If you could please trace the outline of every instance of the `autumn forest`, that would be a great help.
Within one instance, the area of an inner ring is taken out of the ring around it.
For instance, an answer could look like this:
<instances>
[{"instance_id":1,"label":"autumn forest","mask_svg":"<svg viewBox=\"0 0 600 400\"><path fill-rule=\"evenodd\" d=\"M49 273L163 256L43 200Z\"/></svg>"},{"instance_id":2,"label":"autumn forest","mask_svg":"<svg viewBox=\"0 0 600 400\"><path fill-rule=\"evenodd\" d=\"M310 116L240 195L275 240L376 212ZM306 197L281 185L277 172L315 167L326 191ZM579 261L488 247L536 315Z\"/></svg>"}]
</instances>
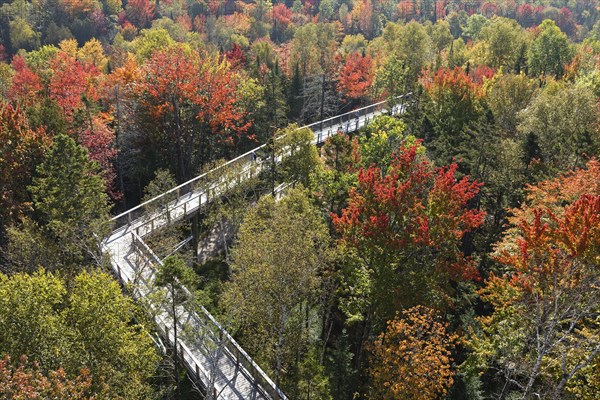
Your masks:
<instances>
[{"instance_id":1,"label":"autumn forest","mask_svg":"<svg viewBox=\"0 0 600 400\"><path fill-rule=\"evenodd\" d=\"M599 399L600 387L600 1L591 0L0 0L0 399L288 399L293 400L490 399ZM222 356L236 362L232 379ZM254 397L240 391L248 380Z\"/></svg>"}]
</instances>

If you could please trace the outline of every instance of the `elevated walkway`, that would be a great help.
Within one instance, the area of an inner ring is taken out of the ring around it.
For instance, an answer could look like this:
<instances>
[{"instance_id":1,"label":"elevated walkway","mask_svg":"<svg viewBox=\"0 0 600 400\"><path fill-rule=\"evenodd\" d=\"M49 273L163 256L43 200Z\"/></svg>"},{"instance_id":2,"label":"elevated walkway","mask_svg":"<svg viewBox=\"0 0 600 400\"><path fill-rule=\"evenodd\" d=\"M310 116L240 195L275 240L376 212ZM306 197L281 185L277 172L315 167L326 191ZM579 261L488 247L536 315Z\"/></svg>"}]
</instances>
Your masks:
<instances>
[{"instance_id":1,"label":"elevated walkway","mask_svg":"<svg viewBox=\"0 0 600 400\"><path fill-rule=\"evenodd\" d=\"M102 251L109 259L114 272L123 284L130 289L133 297L144 302L153 316L159 332L166 343L173 348L173 325L167 305L155 304L148 300L154 290L152 285L157 268L162 262L144 242L144 237L159 229L191 216L211 201L216 196L220 196L236 185L260 173L267 161L257 156L266 145L262 145L212 170L198 176L113 218L116 228L102 243ZM186 332L177 338L177 351L192 378L214 398L231 400L236 399L288 399L285 395L205 308L196 309L188 305L178 307L178 332ZM311 129L314 133L313 144L319 145L339 131L351 133L365 126L375 117L385 112L385 102L379 102L363 108L302 127ZM390 114L404 113L406 96L400 96L396 106L392 107ZM275 192L280 193L287 185L280 185ZM228 171L234 171L233 177Z\"/></svg>"}]
</instances>

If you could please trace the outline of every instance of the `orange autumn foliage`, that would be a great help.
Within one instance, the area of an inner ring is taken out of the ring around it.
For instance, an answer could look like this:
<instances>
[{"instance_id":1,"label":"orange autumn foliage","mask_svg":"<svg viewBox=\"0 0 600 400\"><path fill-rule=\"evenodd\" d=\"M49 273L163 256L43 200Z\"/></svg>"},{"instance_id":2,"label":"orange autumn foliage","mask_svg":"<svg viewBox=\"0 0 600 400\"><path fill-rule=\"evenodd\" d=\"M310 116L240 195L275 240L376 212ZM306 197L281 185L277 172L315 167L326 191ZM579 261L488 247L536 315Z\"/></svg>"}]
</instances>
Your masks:
<instances>
[{"instance_id":1,"label":"orange autumn foliage","mask_svg":"<svg viewBox=\"0 0 600 400\"><path fill-rule=\"evenodd\" d=\"M481 329L479 334L473 334L471 344L477 357L493 365L488 369L495 369L501 359L503 364L503 378L521 389L524 398L529 398L528 393L542 392L541 398L565 398L567 392L593 391L592 376L588 370L598 351L598 327L597 320L600 254L600 194L598 190L598 160L591 160L585 169L571 172L528 188L527 202L520 208L513 210L509 228L503 239L496 247L495 258L504 266L505 275L491 274L479 293L483 301L491 303L494 313L479 318ZM517 332L512 342L502 340L507 331ZM519 343L513 343L518 337Z\"/></svg>"},{"instance_id":2,"label":"orange autumn foliage","mask_svg":"<svg viewBox=\"0 0 600 400\"><path fill-rule=\"evenodd\" d=\"M12 66L15 72L15 73L12 79L12 84L9 93L9 98L12 100L21 102L29 107L38 101L39 94L43 87L40 77L35 72L31 70L22 56L16 54L12 61Z\"/></svg>"},{"instance_id":3,"label":"orange autumn foliage","mask_svg":"<svg viewBox=\"0 0 600 400\"><path fill-rule=\"evenodd\" d=\"M50 139L42 128L31 129L26 119L26 115L21 109L13 107L11 104L0 102L0 218L4 223L8 220L15 220L31 207L29 194L26 186L31 183L31 179L35 171L35 167L40 163L46 150L50 144Z\"/></svg>"},{"instance_id":4,"label":"orange autumn foliage","mask_svg":"<svg viewBox=\"0 0 600 400\"><path fill-rule=\"evenodd\" d=\"M346 57L345 64L340 67L338 89L348 98L353 99L357 99L366 95L373 81L374 76L372 59L369 55L363 56L357 53L352 53Z\"/></svg>"},{"instance_id":5,"label":"orange autumn foliage","mask_svg":"<svg viewBox=\"0 0 600 400\"><path fill-rule=\"evenodd\" d=\"M503 264L510 267L514 273L511 278L513 282L518 281L521 287L531 290L536 287L546 293L551 289L544 285L554 285L558 282L565 287L578 284L577 278L581 274L574 271L585 265L600 264L600 163L595 159L591 159L587 164L585 169L579 169L528 187L525 204L520 208L512 210L512 215L509 219L511 227L506 233L504 238L496 247L496 259Z\"/></svg>"},{"instance_id":6,"label":"orange autumn foliage","mask_svg":"<svg viewBox=\"0 0 600 400\"><path fill-rule=\"evenodd\" d=\"M79 375L73 378L69 377L62 368L50 372L46 374L42 372L38 364L29 362L26 356L22 356L18 364L13 366L9 357L5 356L0 362L0 398L7 399L67 399L90 400L95 398L91 393L92 378L87 370L82 369Z\"/></svg>"},{"instance_id":7,"label":"orange autumn foliage","mask_svg":"<svg viewBox=\"0 0 600 400\"><path fill-rule=\"evenodd\" d=\"M371 348L372 357L369 371L373 382L373 388L381 398L386 400L407 399L431 400L444 398L453 383L452 359L451 354L457 339L456 335L447 332L448 323L443 321L434 310L421 306L417 306L402 312L402 316L397 315L393 320L388 321L386 331L378 336Z\"/></svg>"},{"instance_id":8,"label":"orange autumn foliage","mask_svg":"<svg viewBox=\"0 0 600 400\"><path fill-rule=\"evenodd\" d=\"M50 63L53 73L49 83L49 95L58 105L62 110L67 119L70 120L76 110L84 105L84 98L91 101L98 101L98 94L96 90L96 80L101 73L94 65L90 64L82 63L67 54L66 52L60 51Z\"/></svg>"}]
</instances>

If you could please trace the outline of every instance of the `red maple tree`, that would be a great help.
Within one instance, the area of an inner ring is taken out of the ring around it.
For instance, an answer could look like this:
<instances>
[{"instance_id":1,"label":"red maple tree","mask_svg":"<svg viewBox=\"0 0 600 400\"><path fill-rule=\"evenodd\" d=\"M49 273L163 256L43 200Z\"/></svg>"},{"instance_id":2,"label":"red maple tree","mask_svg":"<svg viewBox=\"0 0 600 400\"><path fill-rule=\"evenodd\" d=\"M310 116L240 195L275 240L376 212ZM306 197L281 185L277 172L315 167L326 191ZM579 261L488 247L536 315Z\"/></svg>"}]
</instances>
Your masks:
<instances>
[{"instance_id":1,"label":"red maple tree","mask_svg":"<svg viewBox=\"0 0 600 400\"><path fill-rule=\"evenodd\" d=\"M101 74L94 65L90 64L82 63L70 56L65 52L57 52L57 56L50 62L50 66L53 72L49 84L49 95L59 105L68 121L76 110L84 105L84 96L87 100L94 101L98 99L98 94L95 88L95 78Z\"/></svg>"},{"instance_id":2,"label":"red maple tree","mask_svg":"<svg viewBox=\"0 0 600 400\"><path fill-rule=\"evenodd\" d=\"M92 117L87 127L78 134L78 142L87 149L91 160L98 162L102 170L102 175L105 181L106 192L110 195L113 200L117 201L121 198L122 194L115 189L115 184L116 172L114 168L114 162L119 152L115 146L115 132L107 125L111 118L106 114L100 114Z\"/></svg>"},{"instance_id":3,"label":"red maple tree","mask_svg":"<svg viewBox=\"0 0 600 400\"><path fill-rule=\"evenodd\" d=\"M351 99L357 99L365 96L370 88L373 81L373 65L371 57L369 55L363 56L360 54L355 52L348 55L343 66L340 67L338 87L341 92L347 97Z\"/></svg>"},{"instance_id":4,"label":"red maple tree","mask_svg":"<svg viewBox=\"0 0 600 400\"><path fill-rule=\"evenodd\" d=\"M31 70L22 56L16 55L11 62L15 73L12 79L12 84L9 93L9 98L14 101L19 101L26 105L31 105L37 101L39 92L42 90L43 86L40 78L35 72Z\"/></svg>"},{"instance_id":5,"label":"red maple tree","mask_svg":"<svg viewBox=\"0 0 600 400\"><path fill-rule=\"evenodd\" d=\"M195 149L200 146L206 151L214 144L225 143L230 146L243 137L251 125L246 119L247 112L238 105L238 92L239 78L226 61L219 61L216 57L201 56L195 52L185 50L179 46L155 52L152 56L142 67L140 82L137 86L137 94L153 119L162 126L176 148L179 170L182 177L187 175L198 166L200 156ZM188 134L191 130L195 134Z\"/></svg>"},{"instance_id":6,"label":"red maple tree","mask_svg":"<svg viewBox=\"0 0 600 400\"><path fill-rule=\"evenodd\" d=\"M332 215L333 223L344 240L360 249L381 248L417 257L427 254L436 269L448 273L450 277L457 279L472 279L478 276L474 264L460 250L460 241L464 235L483 224L484 212L468 208L468 202L478 194L481 184L466 177L458 180L456 176L457 164L435 169L424 156L419 154L419 144L408 147L402 147L395 157L386 173L374 166L358 171L358 187L350 192L349 206L342 211L342 216Z\"/></svg>"}]
</instances>

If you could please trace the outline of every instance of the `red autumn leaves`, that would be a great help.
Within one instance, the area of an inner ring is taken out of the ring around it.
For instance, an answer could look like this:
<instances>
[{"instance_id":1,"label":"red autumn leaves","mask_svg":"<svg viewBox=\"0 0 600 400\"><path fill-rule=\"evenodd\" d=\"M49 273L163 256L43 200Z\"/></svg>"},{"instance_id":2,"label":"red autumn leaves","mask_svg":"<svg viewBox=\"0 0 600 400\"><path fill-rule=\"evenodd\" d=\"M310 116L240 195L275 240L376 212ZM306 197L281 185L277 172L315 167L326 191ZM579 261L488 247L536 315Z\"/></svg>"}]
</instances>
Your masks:
<instances>
[{"instance_id":1,"label":"red autumn leaves","mask_svg":"<svg viewBox=\"0 0 600 400\"><path fill-rule=\"evenodd\" d=\"M478 194L481 184L466 177L456 179L456 164L443 168L434 168L431 164L419 151L419 145L401 148L386 173L374 166L358 171L358 188L351 190L348 208L344 209L341 216L333 215L333 223L344 239L358 246L379 246L396 251L410 253L414 251L425 251L440 255L435 257L436 268L449 272L452 277L475 278L477 274L474 264L462 254L459 248L460 241L465 233L472 231L483 223L484 213L478 210L469 208L469 202Z\"/></svg>"}]
</instances>

